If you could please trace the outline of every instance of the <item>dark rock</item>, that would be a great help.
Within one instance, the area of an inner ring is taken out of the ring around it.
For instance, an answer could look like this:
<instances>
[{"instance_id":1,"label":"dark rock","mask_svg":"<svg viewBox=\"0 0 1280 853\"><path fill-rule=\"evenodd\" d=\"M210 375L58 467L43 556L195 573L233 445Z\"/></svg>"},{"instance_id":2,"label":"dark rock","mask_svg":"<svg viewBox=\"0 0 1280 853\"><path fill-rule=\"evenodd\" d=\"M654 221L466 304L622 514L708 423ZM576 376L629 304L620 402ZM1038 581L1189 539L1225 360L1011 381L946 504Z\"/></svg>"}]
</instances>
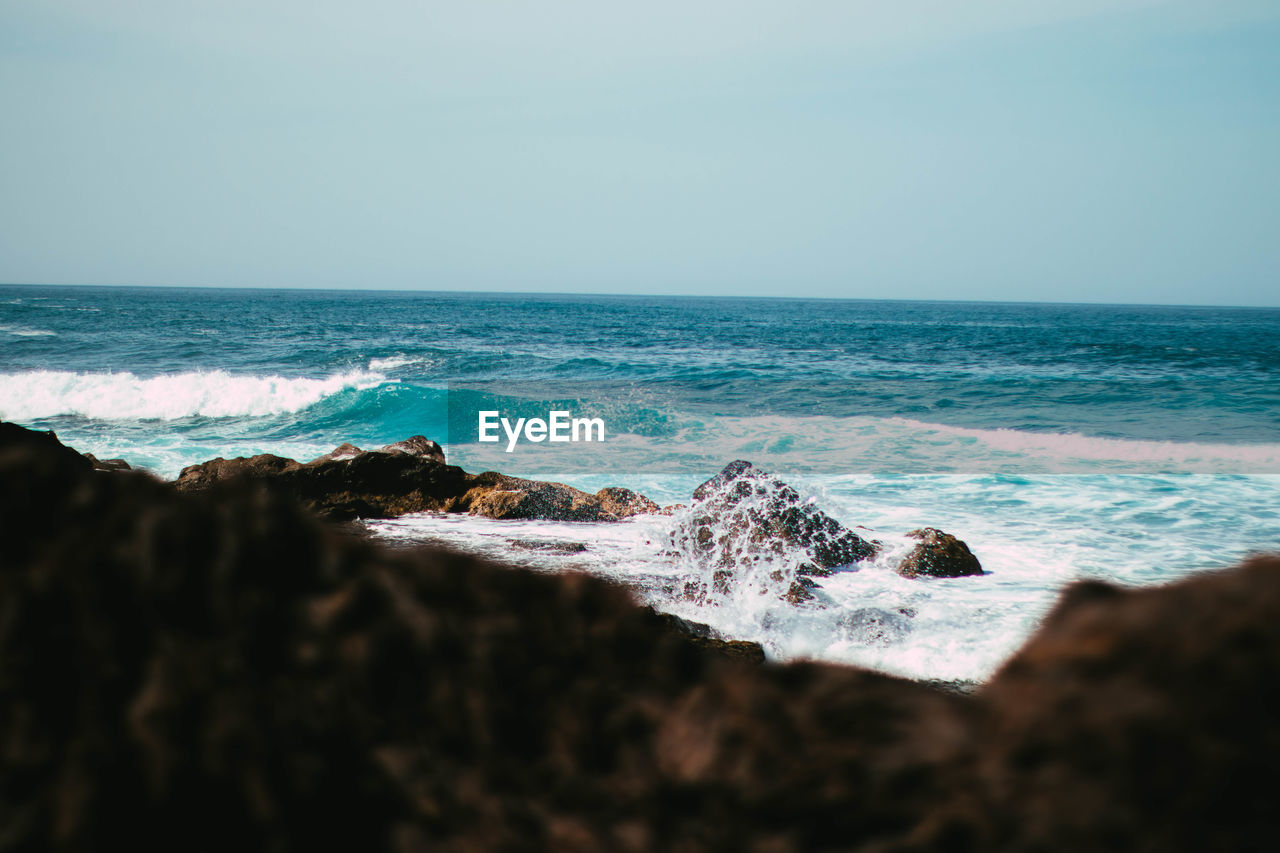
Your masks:
<instances>
[{"instance_id":1,"label":"dark rock","mask_svg":"<svg viewBox=\"0 0 1280 853\"><path fill-rule=\"evenodd\" d=\"M988 709L983 729L991 747L980 751L979 771L995 797L991 802L998 838L1016 839L1018 849L1209 850L1265 849L1277 832L1275 761L1280 752L1280 557L1254 558L1238 568L1193 576L1166 586L1127 590L1092 580L1069 587L1035 634L979 692Z\"/></svg>"},{"instance_id":2,"label":"dark rock","mask_svg":"<svg viewBox=\"0 0 1280 853\"><path fill-rule=\"evenodd\" d=\"M174 484L181 490L197 490L207 488L217 483L244 480L263 479L302 467L297 461L269 454L263 454L252 457L237 457L229 460L221 457L183 468Z\"/></svg>"},{"instance_id":3,"label":"dark rock","mask_svg":"<svg viewBox=\"0 0 1280 853\"><path fill-rule=\"evenodd\" d=\"M707 624L684 619L676 615L659 611L651 607L646 607L647 611L652 614L661 626L684 637L695 646L748 664L761 665L765 663L766 658L763 646L757 642L727 639L721 636Z\"/></svg>"},{"instance_id":4,"label":"dark rock","mask_svg":"<svg viewBox=\"0 0 1280 853\"><path fill-rule=\"evenodd\" d=\"M693 502L670 541L676 552L686 554L711 573L709 592L727 594L744 568L756 563L781 564L770 576L778 583L781 597L795 604L813 600L817 584L809 578L828 576L836 569L867 559L878 553L878 544L863 540L809 502L804 501L792 487L743 461L735 461L694 491ZM704 592L695 580L694 598Z\"/></svg>"},{"instance_id":5,"label":"dark rock","mask_svg":"<svg viewBox=\"0 0 1280 853\"><path fill-rule=\"evenodd\" d=\"M396 443L384 446L381 452L396 453L402 453L417 457L432 459L444 463L445 459L444 451L438 443L423 436L418 435Z\"/></svg>"},{"instance_id":6,"label":"dark rock","mask_svg":"<svg viewBox=\"0 0 1280 853\"><path fill-rule=\"evenodd\" d=\"M751 667L691 642L705 626L674 623L636 606L624 589L580 575L539 575L436 549L390 551L326 527L281 494L239 479L187 494L134 471L99 477L79 455L35 433L24 436L0 425L0 484L0 542L0 843L7 849L770 850L966 851L1265 850L1275 846L1280 754L1280 558L1271 557L1157 588L1127 591L1094 582L1071 588L1027 645L973 695L850 668L803 663Z\"/></svg>"},{"instance_id":7,"label":"dark rock","mask_svg":"<svg viewBox=\"0 0 1280 853\"><path fill-rule=\"evenodd\" d=\"M508 544L517 549L559 554L574 554L586 552L588 548L584 543L552 540L528 539L508 539Z\"/></svg>"},{"instance_id":8,"label":"dark rock","mask_svg":"<svg viewBox=\"0 0 1280 853\"><path fill-rule=\"evenodd\" d=\"M331 461L344 461L357 457L365 452L360 448L350 443L343 443L331 451L313 460L309 464L313 464Z\"/></svg>"},{"instance_id":9,"label":"dark rock","mask_svg":"<svg viewBox=\"0 0 1280 853\"><path fill-rule=\"evenodd\" d=\"M896 570L901 575L908 578L925 577L951 578L984 574L978 559L971 552L966 544L952 535L933 528L923 528L911 531L905 535L921 541L900 562Z\"/></svg>"},{"instance_id":10,"label":"dark rock","mask_svg":"<svg viewBox=\"0 0 1280 853\"><path fill-rule=\"evenodd\" d=\"M53 431L40 431L30 430L12 423L0 421L0 452L11 452L17 454L35 454L60 466L70 470L82 471L92 469L94 465L90 458L62 444Z\"/></svg>"},{"instance_id":11,"label":"dark rock","mask_svg":"<svg viewBox=\"0 0 1280 853\"><path fill-rule=\"evenodd\" d=\"M492 472L470 475L457 466L446 465L439 444L419 436L371 452L347 443L306 464L270 455L228 460L220 458L184 468L174 484L182 491L200 491L222 481L245 480L257 482L297 498L313 511L329 519L386 518L417 512L462 512L498 519L536 519L582 521L617 521L613 508L633 515L652 503L642 496L624 489L602 489L603 498L562 484L528 480Z\"/></svg>"},{"instance_id":12,"label":"dark rock","mask_svg":"<svg viewBox=\"0 0 1280 853\"><path fill-rule=\"evenodd\" d=\"M108 471L113 471L132 470L132 467L126 460L118 458L100 460L91 453L83 453L82 455L89 461L95 470Z\"/></svg>"}]
</instances>

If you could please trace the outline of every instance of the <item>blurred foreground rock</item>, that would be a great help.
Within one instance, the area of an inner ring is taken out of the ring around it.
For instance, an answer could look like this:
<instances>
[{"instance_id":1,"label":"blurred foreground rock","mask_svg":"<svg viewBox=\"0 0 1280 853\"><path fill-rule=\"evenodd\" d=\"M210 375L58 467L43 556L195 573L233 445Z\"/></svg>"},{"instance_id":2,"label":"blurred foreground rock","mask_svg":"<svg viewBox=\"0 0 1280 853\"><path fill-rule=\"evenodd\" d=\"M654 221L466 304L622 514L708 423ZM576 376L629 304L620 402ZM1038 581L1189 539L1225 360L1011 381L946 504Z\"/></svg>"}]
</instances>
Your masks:
<instances>
[{"instance_id":1,"label":"blurred foreground rock","mask_svg":"<svg viewBox=\"0 0 1280 853\"><path fill-rule=\"evenodd\" d=\"M978 692L966 695L856 669L819 664L747 665L689 640L693 631L635 605L623 590L587 576L525 573L438 549L389 551L326 526L281 493L238 479L187 494L139 473L92 471L89 462L46 435L0 427L0 849L366 850L897 851L1264 850L1275 846L1280 736L1280 559L1270 557L1162 587L1126 591L1095 582L1072 585L1034 637Z\"/></svg>"}]
</instances>

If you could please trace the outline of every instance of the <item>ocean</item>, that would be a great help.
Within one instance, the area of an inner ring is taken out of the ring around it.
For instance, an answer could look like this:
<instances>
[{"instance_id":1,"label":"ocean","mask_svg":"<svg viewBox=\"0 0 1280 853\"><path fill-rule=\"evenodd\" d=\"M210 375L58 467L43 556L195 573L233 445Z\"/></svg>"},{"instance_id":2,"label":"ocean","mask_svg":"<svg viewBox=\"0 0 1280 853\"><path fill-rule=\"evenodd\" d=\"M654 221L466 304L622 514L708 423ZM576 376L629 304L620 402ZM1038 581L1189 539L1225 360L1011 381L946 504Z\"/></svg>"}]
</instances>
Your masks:
<instances>
[{"instance_id":1,"label":"ocean","mask_svg":"<svg viewBox=\"0 0 1280 853\"><path fill-rule=\"evenodd\" d=\"M269 452L307 461L346 441L369 449L417 434L437 439L463 468L559 480L591 491L610 484L631 487L663 504L688 503L692 489L734 459L746 459L787 481L848 527L886 544L883 558L823 580L820 601L800 607L780 601L761 573L728 594L697 604L671 595L671 587L699 570L664 545L680 513L605 524L496 521L466 517L411 516L367 524L374 535L397 541L443 540L545 571L581 571L625 580L654 606L763 644L772 658L845 661L914 677L983 680L1028 637L1065 584L1082 577L1133 585L1157 583L1236 562L1249 553L1280 550L1280 309L783 299L4 286L0 288L0 419L55 432L66 444L104 458L119 457L168 479L196 461ZM457 413L483 407L533 412L553 405L601 416L609 431L603 444L524 445L515 452L471 443L458 431ZM940 528L968 542L987 574L951 580L909 580L895 575L891 563L911 544L904 534L923 525ZM514 548L513 538L585 544L571 553Z\"/></svg>"}]
</instances>

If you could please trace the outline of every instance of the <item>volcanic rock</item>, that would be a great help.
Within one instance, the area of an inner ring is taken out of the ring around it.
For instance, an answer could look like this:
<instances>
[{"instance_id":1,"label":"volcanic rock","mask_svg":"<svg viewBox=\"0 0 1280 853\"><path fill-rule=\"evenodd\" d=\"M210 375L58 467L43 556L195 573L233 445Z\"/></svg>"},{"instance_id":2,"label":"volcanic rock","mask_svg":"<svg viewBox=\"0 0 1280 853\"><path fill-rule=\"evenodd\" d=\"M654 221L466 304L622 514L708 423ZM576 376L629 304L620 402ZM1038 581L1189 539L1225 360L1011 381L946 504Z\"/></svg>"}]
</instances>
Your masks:
<instances>
[{"instance_id":1,"label":"volcanic rock","mask_svg":"<svg viewBox=\"0 0 1280 853\"><path fill-rule=\"evenodd\" d=\"M598 491L595 496L604 510L621 519L637 515L646 515L662 512L657 504L643 495L630 489L618 487L607 487Z\"/></svg>"},{"instance_id":2,"label":"volcanic rock","mask_svg":"<svg viewBox=\"0 0 1280 853\"><path fill-rule=\"evenodd\" d=\"M784 599L796 603L812 600L817 584L810 578L828 576L837 568L868 559L878 553L879 544L863 540L809 502L804 501L794 488L742 460L733 462L693 492L693 501L670 540L673 547L711 572L710 591L726 595L744 568L762 561L772 567L772 579L785 585L781 594ZM702 582L693 581L692 597L700 597Z\"/></svg>"},{"instance_id":3,"label":"volcanic rock","mask_svg":"<svg viewBox=\"0 0 1280 853\"><path fill-rule=\"evenodd\" d=\"M954 536L934 528L923 528L906 533L908 537L920 540L920 544L916 545L905 555L896 568L897 573L907 578L926 577L949 578L982 575L984 569L965 543Z\"/></svg>"},{"instance_id":4,"label":"volcanic rock","mask_svg":"<svg viewBox=\"0 0 1280 853\"><path fill-rule=\"evenodd\" d=\"M246 480L263 484L296 498L313 511L329 519L384 518L422 511L464 513L499 519L536 519L578 521L613 521L657 507L651 501L627 489L610 488L593 495L563 484L515 478L492 471L472 476L456 466L446 465L440 445L420 435L370 452L347 443L306 464L269 454L228 460L221 457L183 469L174 484L182 491L202 491L221 481Z\"/></svg>"},{"instance_id":5,"label":"volcanic rock","mask_svg":"<svg viewBox=\"0 0 1280 853\"><path fill-rule=\"evenodd\" d=\"M411 456L434 459L440 462L445 462L445 453L439 444L420 435L416 435L405 440L382 447L382 452L393 453L403 453Z\"/></svg>"},{"instance_id":6,"label":"volcanic rock","mask_svg":"<svg viewBox=\"0 0 1280 853\"><path fill-rule=\"evenodd\" d=\"M118 458L106 459L99 459L92 454L87 452L82 454L90 463L94 470L107 471L115 471L132 470L132 467L126 460Z\"/></svg>"}]
</instances>

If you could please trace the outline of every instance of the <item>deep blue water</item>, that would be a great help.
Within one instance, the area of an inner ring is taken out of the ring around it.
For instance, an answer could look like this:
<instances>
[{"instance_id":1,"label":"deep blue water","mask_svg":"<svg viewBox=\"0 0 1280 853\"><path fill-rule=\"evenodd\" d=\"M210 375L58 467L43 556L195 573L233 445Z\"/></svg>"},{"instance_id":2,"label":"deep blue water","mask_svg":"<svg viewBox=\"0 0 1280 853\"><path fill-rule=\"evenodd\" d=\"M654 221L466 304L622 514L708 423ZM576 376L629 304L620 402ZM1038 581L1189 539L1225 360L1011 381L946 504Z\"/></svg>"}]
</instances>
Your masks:
<instances>
[{"instance_id":1,"label":"deep blue water","mask_svg":"<svg viewBox=\"0 0 1280 853\"><path fill-rule=\"evenodd\" d=\"M621 388L661 413L897 418L983 430L1003 429L1157 441L1266 444L1280 440L1280 310L1237 308L449 294L425 293L2 287L0 291L0 372L6 381L33 370L94 375L127 372L138 378L222 371L234 377L311 378L379 374L397 385L351 381L351 387L296 409L284 388L277 406L247 387L209 385L210 397L222 395L223 407L192 392L186 409L157 403L150 412L135 390L115 413L111 388L70 387L27 401L7 385L0 411L11 420L49 422L78 433L86 420L164 418L196 432L208 412L248 418L245 433L392 440L406 429L440 428L437 390L449 383L492 381L513 389L526 382L556 382L616 395ZM213 432L224 437L235 432L225 416ZM251 419L284 408L267 424Z\"/></svg>"}]
</instances>

